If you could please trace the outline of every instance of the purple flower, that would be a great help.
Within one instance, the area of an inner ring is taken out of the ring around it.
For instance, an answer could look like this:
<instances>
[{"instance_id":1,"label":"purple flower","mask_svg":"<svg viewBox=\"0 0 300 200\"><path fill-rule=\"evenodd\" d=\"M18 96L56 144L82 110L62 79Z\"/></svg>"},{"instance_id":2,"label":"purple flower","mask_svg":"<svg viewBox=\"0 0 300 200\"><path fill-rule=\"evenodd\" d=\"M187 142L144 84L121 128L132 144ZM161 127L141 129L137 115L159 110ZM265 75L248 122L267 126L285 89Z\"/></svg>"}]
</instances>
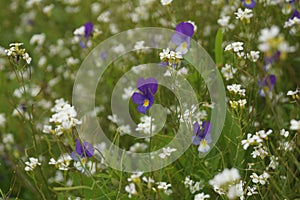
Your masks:
<instances>
[{"instance_id":1,"label":"purple flower","mask_svg":"<svg viewBox=\"0 0 300 200\"><path fill-rule=\"evenodd\" d=\"M281 52L280 51L276 51L275 53L268 57L266 56L265 55L264 60L266 65L272 64L278 60L280 59Z\"/></svg>"},{"instance_id":2,"label":"purple flower","mask_svg":"<svg viewBox=\"0 0 300 200\"><path fill-rule=\"evenodd\" d=\"M242 2L244 7L251 9L253 9L256 5L256 1L254 0L241 0L241 2Z\"/></svg>"},{"instance_id":3,"label":"purple flower","mask_svg":"<svg viewBox=\"0 0 300 200\"><path fill-rule=\"evenodd\" d=\"M92 37L93 29L93 24L90 22L88 22L84 24L84 29L85 27L84 34L84 35L86 39L87 42L88 40L88 39L91 35Z\"/></svg>"},{"instance_id":4,"label":"purple flower","mask_svg":"<svg viewBox=\"0 0 300 200\"><path fill-rule=\"evenodd\" d=\"M265 76L262 80L258 81L259 93L260 96L264 97L266 96L266 92L271 98L271 93L274 88L276 81L276 76L271 74L272 75L269 75Z\"/></svg>"},{"instance_id":5,"label":"purple flower","mask_svg":"<svg viewBox=\"0 0 300 200\"><path fill-rule=\"evenodd\" d=\"M180 22L176 27L176 32L172 37L172 42L176 45L177 45L176 51L180 51L182 54L186 54L190 45L190 40L194 33L194 25L188 22Z\"/></svg>"},{"instance_id":6,"label":"purple flower","mask_svg":"<svg viewBox=\"0 0 300 200\"><path fill-rule=\"evenodd\" d=\"M141 113L145 114L148 109L150 109L154 102L154 94L156 93L158 86L157 80L154 78L147 78L149 79L140 78L137 82L137 88L141 91L139 92L135 92L132 96L132 101L138 105L137 110Z\"/></svg>"},{"instance_id":7,"label":"purple flower","mask_svg":"<svg viewBox=\"0 0 300 200\"><path fill-rule=\"evenodd\" d=\"M80 158L88 157L92 157L94 154L94 148L90 143L86 142L83 143L83 146L77 138L76 140L76 151L73 151L70 155L73 160L78 160L78 156Z\"/></svg>"},{"instance_id":8,"label":"purple flower","mask_svg":"<svg viewBox=\"0 0 300 200\"><path fill-rule=\"evenodd\" d=\"M299 10L298 12L295 8L291 17L289 19L299 18L300 20L300 15Z\"/></svg>"},{"instance_id":9,"label":"purple flower","mask_svg":"<svg viewBox=\"0 0 300 200\"><path fill-rule=\"evenodd\" d=\"M208 144L212 142L211 135L210 136L211 128L211 123L208 121L203 121L201 127L200 126L198 122L195 122L193 125L194 132L194 136L192 137L192 141L194 145L199 145L198 151L201 152L207 152L210 148L210 146Z\"/></svg>"}]
</instances>

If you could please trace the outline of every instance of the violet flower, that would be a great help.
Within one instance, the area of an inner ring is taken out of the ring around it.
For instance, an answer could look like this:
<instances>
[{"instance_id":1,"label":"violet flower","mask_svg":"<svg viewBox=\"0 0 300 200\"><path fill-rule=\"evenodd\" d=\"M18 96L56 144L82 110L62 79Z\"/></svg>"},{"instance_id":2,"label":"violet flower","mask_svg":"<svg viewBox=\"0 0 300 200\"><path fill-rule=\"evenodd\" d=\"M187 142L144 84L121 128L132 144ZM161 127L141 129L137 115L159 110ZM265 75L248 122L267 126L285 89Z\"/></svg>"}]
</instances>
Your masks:
<instances>
[{"instance_id":1,"label":"violet flower","mask_svg":"<svg viewBox=\"0 0 300 200\"><path fill-rule=\"evenodd\" d=\"M194 33L194 25L188 22L180 22L176 27L176 32L172 37L172 42L177 46L176 51L180 51L182 54L186 54L190 45L190 40Z\"/></svg>"},{"instance_id":2,"label":"violet flower","mask_svg":"<svg viewBox=\"0 0 300 200\"><path fill-rule=\"evenodd\" d=\"M276 83L276 76L271 74L272 75L269 75L265 76L262 80L258 81L259 93L260 96L265 97L267 93L271 99L272 92Z\"/></svg>"},{"instance_id":3,"label":"violet flower","mask_svg":"<svg viewBox=\"0 0 300 200\"><path fill-rule=\"evenodd\" d=\"M77 138L76 140L76 148L74 149L77 149L70 154L70 155L72 159L78 161L79 159L77 158L92 157L94 154L94 148L90 143L86 142L83 143L83 146Z\"/></svg>"},{"instance_id":4,"label":"violet flower","mask_svg":"<svg viewBox=\"0 0 300 200\"><path fill-rule=\"evenodd\" d=\"M205 152L209 151L210 147L209 145L212 141L210 131L211 133L211 123L208 121L203 121L201 127L200 126L198 122L196 122L193 124L194 132L194 136L192 137L192 141L194 145L199 145L198 150L200 152Z\"/></svg>"},{"instance_id":5,"label":"violet flower","mask_svg":"<svg viewBox=\"0 0 300 200\"><path fill-rule=\"evenodd\" d=\"M145 114L148 109L150 109L154 102L154 94L156 93L158 86L157 80L154 78L147 78L149 79L140 78L137 82L137 88L141 91L139 92L135 92L132 96L132 101L138 105L137 109L138 111L139 112Z\"/></svg>"},{"instance_id":6,"label":"violet flower","mask_svg":"<svg viewBox=\"0 0 300 200\"><path fill-rule=\"evenodd\" d=\"M256 1L254 0L241 0L241 1L243 4L243 6L249 9L253 9L256 5Z\"/></svg>"}]
</instances>

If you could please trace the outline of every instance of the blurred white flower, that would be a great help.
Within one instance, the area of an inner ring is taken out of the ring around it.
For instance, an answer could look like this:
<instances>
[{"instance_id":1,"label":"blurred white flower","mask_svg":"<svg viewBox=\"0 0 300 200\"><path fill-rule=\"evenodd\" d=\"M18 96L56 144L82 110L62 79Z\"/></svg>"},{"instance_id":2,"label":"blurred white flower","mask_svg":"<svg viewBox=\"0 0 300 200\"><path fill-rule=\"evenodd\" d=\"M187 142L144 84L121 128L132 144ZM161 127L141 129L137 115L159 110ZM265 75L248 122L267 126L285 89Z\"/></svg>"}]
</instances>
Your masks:
<instances>
[{"instance_id":1,"label":"blurred white flower","mask_svg":"<svg viewBox=\"0 0 300 200\"><path fill-rule=\"evenodd\" d=\"M37 158L31 157L30 156L29 161L26 161L25 163L26 167L25 165L25 171L33 171L36 167L37 165L41 165L41 164L38 160Z\"/></svg>"},{"instance_id":2,"label":"blurred white flower","mask_svg":"<svg viewBox=\"0 0 300 200\"><path fill-rule=\"evenodd\" d=\"M5 114L4 113L0 113L0 127L4 127L4 126L6 122Z\"/></svg>"},{"instance_id":3,"label":"blurred white flower","mask_svg":"<svg viewBox=\"0 0 300 200\"><path fill-rule=\"evenodd\" d=\"M174 0L161 0L161 4L164 6L168 5Z\"/></svg>"},{"instance_id":4,"label":"blurred white flower","mask_svg":"<svg viewBox=\"0 0 300 200\"><path fill-rule=\"evenodd\" d=\"M172 152L174 152L178 149L168 147L166 148L162 148L163 152L159 154L159 157L163 159L165 159L165 158L170 156Z\"/></svg>"},{"instance_id":5,"label":"blurred white flower","mask_svg":"<svg viewBox=\"0 0 300 200\"><path fill-rule=\"evenodd\" d=\"M290 122L290 130L293 130L300 131L300 120L296 121L298 120L292 119Z\"/></svg>"},{"instance_id":6,"label":"blurred white flower","mask_svg":"<svg viewBox=\"0 0 300 200\"><path fill-rule=\"evenodd\" d=\"M264 171L262 175L258 176L256 173L252 173L252 175L250 175L250 177L252 180L252 182L257 184L258 183L262 185L265 185L266 184L268 179L270 176L267 172Z\"/></svg>"},{"instance_id":7,"label":"blurred white flower","mask_svg":"<svg viewBox=\"0 0 300 200\"><path fill-rule=\"evenodd\" d=\"M197 193L194 197L194 200L204 200L211 197L210 196L209 194L204 194L203 192L198 194Z\"/></svg>"},{"instance_id":8,"label":"blurred white flower","mask_svg":"<svg viewBox=\"0 0 300 200\"><path fill-rule=\"evenodd\" d=\"M136 195L137 193L136 188L134 183L130 183L129 185L125 186L125 190L128 194L129 192L128 197L130 198L133 196L131 195Z\"/></svg>"},{"instance_id":9,"label":"blurred white flower","mask_svg":"<svg viewBox=\"0 0 300 200\"><path fill-rule=\"evenodd\" d=\"M223 77L224 75L225 80L228 80L226 81L233 79L233 75L237 72L237 69L232 67L230 64L225 64L224 68L223 66L221 70Z\"/></svg>"},{"instance_id":10,"label":"blurred white flower","mask_svg":"<svg viewBox=\"0 0 300 200\"><path fill-rule=\"evenodd\" d=\"M251 18L253 17L253 14L251 9L245 8L244 10L241 8L239 8L237 12L233 13L236 15L236 19L239 19L241 21L246 20L247 23L249 23Z\"/></svg>"}]
</instances>

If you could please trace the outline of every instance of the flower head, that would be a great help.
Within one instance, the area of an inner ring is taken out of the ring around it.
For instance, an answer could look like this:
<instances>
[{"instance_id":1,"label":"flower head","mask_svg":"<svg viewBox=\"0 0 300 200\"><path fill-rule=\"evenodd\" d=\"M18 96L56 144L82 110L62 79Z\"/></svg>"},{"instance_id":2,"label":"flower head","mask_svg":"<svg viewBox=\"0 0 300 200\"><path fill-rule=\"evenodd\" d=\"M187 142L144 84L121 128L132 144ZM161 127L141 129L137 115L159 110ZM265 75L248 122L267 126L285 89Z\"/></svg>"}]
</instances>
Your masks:
<instances>
[{"instance_id":1,"label":"flower head","mask_svg":"<svg viewBox=\"0 0 300 200\"><path fill-rule=\"evenodd\" d=\"M276 81L276 76L274 75L267 75L269 76L265 76L261 81L258 81L258 85L260 89L259 91L259 95L263 97L267 96L266 95L266 92L271 98L271 93L274 88Z\"/></svg>"},{"instance_id":2,"label":"flower head","mask_svg":"<svg viewBox=\"0 0 300 200\"><path fill-rule=\"evenodd\" d=\"M82 26L74 31L73 33L77 38L78 41L79 39L79 44L81 48L86 48L86 45L89 39L93 34L94 28L93 24L90 22L88 22L86 23Z\"/></svg>"},{"instance_id":3,"label":"flower head","mask_svg":"<svg viewBox=\"0 0 300 200\"><path fill-rule=\"evenodd\" d=\"M89 143L85 141L82 145L78 139L76 139L76 151L73 151L70 156L74 160L78 160L78 157L82 158L87 157L92 157L94 154L94 147Z\"/></svg>"},{"instance_id":4,"label":"flower head","mask_svg":"<svg viewBox=\"0 0 300 200\"><path fill-rule=\"evenodd\" d=\"M192 140L194 145L199 145L198 151L201 152L207 152L210 148L211 147L207 144L211 143L212 140L211 139L210 130L211 132L211 123L208 121L203 121L201 127L203 128L200 128L200 126L198 122L195 122L193 125L194 131L194 135L192 138Z\"/></svg>"},{"instance_id":5,"label":"flower head","mask_svg":"<svg viewBox=\"0 0 300 200\"><path fill-rule=\"evenodd\" d=\"M172 37L172 42L176 45L177 45L176 51L178 51L182 53L182 54L186 54L190 45L190 40L194 33L194 26L192 23L188 22L180 22L176 27L176 32Z\"/></svg>"},{"instance_id":6,"label":"flower head","mask_svg":"<svg viewBox=\"0 0 300 200\"><path fill-rule=\"evenodd\" d=\"M140 78L137 82L137 87L140 92L135 92L132 96L132 101L138 105L137 110L141 113L145 114L148 109L150 109L154 102L154 94L156 93L158 86L157 80L154 78L147 78L149 79Z\"/></svg>"},{"instance_id":7,"label":"flower head","mask_svg":"<svg viewBox=\"0 0 300 200\"><path fill-rule=\"evenodd\" d=\"M241 1L243 4L243 6L249 9L253 9L256 5L256 1L254 0L241 0Z\"/></svg>"}]
</instances>

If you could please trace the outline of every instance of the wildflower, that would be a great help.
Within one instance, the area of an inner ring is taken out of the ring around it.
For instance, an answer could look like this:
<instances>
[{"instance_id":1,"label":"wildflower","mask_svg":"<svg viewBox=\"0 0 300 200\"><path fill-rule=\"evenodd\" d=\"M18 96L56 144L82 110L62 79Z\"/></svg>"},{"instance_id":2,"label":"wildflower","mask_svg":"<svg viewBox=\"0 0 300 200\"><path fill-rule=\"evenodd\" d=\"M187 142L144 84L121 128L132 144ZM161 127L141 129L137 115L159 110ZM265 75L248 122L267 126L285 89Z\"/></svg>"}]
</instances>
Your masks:
<instances>
[{"instance_id":1,"label":"wildflower","mask_svg":"<svg viewBox=\"0 0 300 200\"><path fill-rule=\"evenodd\" d=\"M41 46L44 42L46 37L47 36L43 33L39 34L36 34L31 37L30 42L31 45L36 44L39 46Z\"/></svg>"},{"instance_id":2,"label":"wildflower","mask_svg":"<svg viewBox=\"0 0 300 200\"><path fill-rule=\"evenodd\" d=\"M190 40L194 33L194 26L192 23L188 22L180 22L176 27L176 32L172 37L172 42L177 46L176 50L177 52L181 52L182 54L186 54L190 45Z\"/></svg>"},{"instance_id":3,"label":"wildflower","mask_svg":"<svg viewBox=\"0 0 300 200\"><path fill-rule=\"evenodd\" d=\"M233 13L236 15L236 19L238 19L242 21L245 19L247 22L248 23L250 23L250 18L254 17L253 16L252 10L247 8L244 9L246 10L244 10L240 8L239 8L237 12Z\"/></svg>"},{"instance_id":4,"label":"wildflower","mask_svg":"<svg viewBox=\"0 0 300 200\"><path fill-rule=\"evenodd\" d=\"M276 81L276 76L274 75L267 75L269 76L265 76L261 81L258 81L259 93L260 96L265 97L267 93L267 95L271 98L272 98L272 91L274 88Z\"/></svg>"},{"instance_id":5,"label":"wildflower","mask_svg":"<svg viewBox=\"0 0 300 200\"><path fill-rule=\"evenodd\" d=\"M137 193L136 188L134 183L130 183L129 185L125 186L125 190L128 194L129 192L128 197L130 198L133 196L131 195L136 195Z\"/></svg>"},{"instance_id":6,"label":"wildflower","mask_svg":"<svg viewBox=\"0 0 300 200\"><path fill-rule=\"evenodd\" d=\"M136 143L130 147L129 152L133 153L144 152L147 148L148 147L147 144L143 143L140 143L138 142Z\"/></svg>"},{"instance_id":7,"label":"wildflower","mask_svg":"<svg viewBox=\"0 0 300 200\"><path fill-rule=\"evenodd\" d=\"M164 6L171 4L171 2L174 0L161 0L161 4Z\"/></svg>"},{"instance_id":8,"label":"wildflower","mask_svg":"<svg viewBox=\"0 0 300 200\"><path fill-rule=\"evenodd\" d=\"M273 132L270 128L267 132L265 130L261 130L257 132L256 131L256 135L262 139L268 140L268 136Z\"/></svg>"},{"instance_id":9,"label":"wildflower","mask_svg":"<svg viewBox=\"0 0 300 200\"><path fill-rule=\"evenodd\" d=\"M250 51L250 53L247 53L247 58L253 62L258 62L256 61L260 58L259 57L260 52L258 51Z\"/></svg>"},{"instance_id":10,"label":"wildflower","mask_svg":"<svg viewBox=\"0 0 300 200\"><path fill-rule=\"evenodd\" d=\"M280 130L280 135L285 137L286 139L289 135L289 132L284 129Z\"/></svg>"},{"instance_id":11,"label":"wildflower","mask_svg":"<svg viewBox=\"0 0 300 200\"><path fill-rule=\"evenodd\" d=\"M31 157L28 159L30 160L25 162L26 168L25 166L25 171L33 171L36 167L37 165L41 165L41 164L38 160L37 158Z\"/></svg>"},{"instance_id":12,"label":"wildflower","mask_svg":"<svg viewBox=\"0 0 300 200\"><path fill-rule=\"evenodd\" d=\"M254 147L254 150L251 154L253 158L256 158L258 156L262 159L264 159L268 154L268 152L265 147L261 144L257 145L259 146Z\"/></svg>"},{"instance_id":13,"label":"wildflower","mask_svg":"<svg viewBox=\"0 0 300 200\"><path fill-rule=\"evenodd\" d=\"M253 9L256 5L256 1L254 0L241 0L241 1L243 4L243 6L249 9Z\"/></svg>"},{"instance_id":14,"label":"wildflower","mask_svg":"<svg viewBox=\"0 0 300 200\"><path fill-rule=\"evenodd\" d=\"M130 182L139 183L140 182L140 178L143 173L144 172L135 172L137 173L133 173L130 177L131 178L126 179Z\"/></svg>"},{"instance_id":15,"label":"wildflower","mask_svg":"<svg viewBox=\"0 0 300 200\"><path fill-rule=\"evenodd\" d=\"M75 37L76 35L77 39L75 40L79 40L79 44L81 48L86 48L87 45L86 45L89 39L93 34L93 29L94 27L92 23L90 22L88 22L84 24L84 25L77 29L76 28L74 32L73 33ZM86 40L83 40L84 39Z\"/></svg>"},{"instance_id":16,"label":"wildflower","mask_svg":"<svg viewBox=\"0 0 300 200\"><path fill-rule=\"evenodd\" d=\"M191 180L189 176L185 177L185 179L184 184L186 188L189 188L190 192L193 194L203 188L202 183L200 182L196 182L192 180Z\"/></svg>"},{"instance_id":17,"label":"wildflower","mask_svg":"<svg viewBox=\"0 0 300 200\"><path fill-rule=\"evenodd\" d=\"M239 84L231 84L233 85L228 85L227 88L228 91L234 94L239 94L239 95L244 97L245 95L245 91L246 93L245 89L241 89L241 85Z\"/></svg>"},{"instance_id":18,"label":"wildflower","mask_svg":"<svg viewBox=\"0 0 300 200\"><path fill-rule=\"evenodd\" d=\"M290 90L287 92L287 96L292 96L293 99L299 99L300 98L298 94L299 92L300 94L300 89L298 88L294 91Z\"/></svg>"},{"instance_id":19,"label":"wildflower","mask_svg":"<svg viewBox=\"0 0 300 200\"><path fill-rule=\"evenodd\" d=\"M170 156L172 152L174 152L178 149L168 147L166 148L161 149L163 150L163 153L160 153L159 156L160 158L165 159L165 158Z\"/></svg>"},{"instance_id":20,"label":"wildflower","mask_svg":"<svg viewBox=\"0 0 300 200\"><path fill-rule=\"evenodd\" d=\"M0 114L0 127L3 127L5 125L6 121L5 114L1 113Z\"/></svg>"},{"instance_id":21,"label":"wildflower","mask_svg":"<svg viewBox=\"0 0 300 200\"><path fill-rule=\"evenodd\" d=\"M239 181L240 180L240 176L239 171L235 168L229 169L225 168L222 172L216 175L215 175L213 179L209 180L209 183L212 187L213 185L214 190L220 194L225 194L225 191L228 185L231 185Z\"/></svg>"},{"instance_id":22,"label":"wildflower","mask_svg":"<svg viewBox=\"0 0 300 200\"><path fill-rule=\"evenodd\" d=\"M230 16L222 16L222 17L217 20L219 21L217 21L219 25L225 28L225 30L229 29L233 29L234 27L234 25L229 23L230 19Z\"/></svg>"},{"instance_id":23,"label":"wildflower","mask_svg":"<svg viewBox=\"0 0 300 200\"><path fill-rule=\"evenodd\" d=\"M157 188L160 189L164 190L164 193L168 195L170 195L172 192L173 191L169 188L171 188L171 184L169 184L166 182L157 182L156 184L158 185Z\"/></svg>"},{"instance_id":24,"label":"wildflower","mask_svg":"<svg viewBox=\"0 0 300 200\"><path fill-rule=\"evenodd\" d=\"M298 120L292 119L290 122L290 130L293 130L300 131L300 120L296 121Z\"/></svg>"},{"instance_id":25,"label":"wildflower","mask_svg":"<svg viewBox=\"0 0 300 200\"><path fill-rule=\"evenodd\" d=\"M194 200L205 200L206 198L210 198L210 195L208 194L204 194L203 192L198 194L197 193L194 197Z\"/></svg>"},{"instance_id":26,"label":"wildflower","mask_svg":"<svg viewBox=\"0 0 300 200\"><path fill-rule=\"evenodd\" d=\"M198 150L200 152L205 152L209 151L210 147L208 144L210 144L212 141L210 133L211 129L211 123L208 121L204 121L201 126L203 127L201 129L200 126L198 122L195 122L193 125L194 132L194 136L192 137L192 141L194 145L199 145Z\"/></svg>"},{"instance_id":27,"label":"wildflower","mask_svg":"<svg viewBox=\"0 0 300 200\"><path fill-rule=\"evenodd\" d=\"M265 185L267 183L267 179L271 176L266 172L264 171L262 175L258 176L256 173L252 173L252 175L250 175L250 177L252 180L252 182L257 184L258 183L262 185Z\"/></svg>"},{"instance_id":28,"label":"wildflower","mask_svg":"<svg viewBox=\"0 0 300 200\"><path fill-rule=\"evenodd\" d=\"M154 94L156 93L158 86L157 80L154 78L147 78L149 79L140 78L137 82L137 87L140 91L142 93L135 92L132 96L132 101L138 105L137 110L141 113L146 114L146 112L149 108L150 109L154 102Z\"/></svg>"},{"instance_id":29,"label":"wildflower","mask_svg":"<svg viewBox=\"0 0 300 200\"><path fill-rule=\"evenodd\" d=\"M247 191L247 196L251 196L255 194L258 194L257 190L256 192L257 188L256 186L250 187L249 185L247 188L248 193Z\"/></svg>"},{"instance_id":30,"label":"wildflower","mask_svg":"<svg viewBox=\"0 0 300 200\"><path fill-rule=\"evenodd\" d=\"M227 196L230 199L236 199L237 197L241 197L239 198L242 199L243 193L243 183L241 180L239 183L232 185L230 185L228 189Z\"/></svg>"},{"instance_id":31,"label":"wildflower","mask_svg":"<svg viewBox=\"0 0 300 200\"><path fill-rule=\"evenodd\" d=\"M87 157L85 158L92 157L94 154L94 147L89 143L85 141L82 145L78 139L76 139L76 148L75 146L76 151L73 151L70 155L73 160L78 160L76 161L80 160L77 158L82 158Z\"/></svg>"},{"instance_id":32,"label":"wildflower","mask_svg":"<svg viewBox=\"0 0 300 200\"><path fill-rule=\"evenodd\" d=\"M149 188L150 190L152 183L156 183L155 182L151 177L146 178L148 177L143 176L142 179L143 181L147 183L148 190Z\"/></svg>"},{"instance_id":33,"label":"wildflower","mask_svg":"<svg viewBox=\"0 0 300 200\"><path fill-rule=\"evenodd\" d=\"M276 157L272 155L270 158L270 162L267 168L267 170L271 168L271 169L275 170L278 166L279 165L278 161L278 157Z\"/></svg>"},{"instance_id":34,"label":"wildflower","mask_svg":"<svg viewBox=\"0 0 300 200\"><path fill-rule=\"evenodd\" d=\"M151 134L151 132L155 132L156 128L155 124L153 124L154 119L152 117L148 116L143 116L140 118L141 122L141 123L138 124L136 130L137 131L143 132L145 134Z\"/></svg>"},{"instance_id":35,"label":"wildflower","mask_svg":"<svg viewBox=\"0 0 300 200\"><path fill-rule=\"evenodd\" d=\"M233 79L233 75L237 72L237 69L232 67L231 65L227 64L226 63L224 67L222 67L221 71L223 75L227 81L231 79Z\"/></svg>"},{"instance_id":36,"label":"wildflower","mask_svg":"<svg viewBox=\"0 0 300 200\"><path fill-rule=\"evenodd\" d=\"M57 161L53 158L51 158L48 164L51 165L56 165L54 166L60 170L65 171L67 171L69 168L69 166L72 160L72 157L68 154L64 154L60 155L60 156Z\"/></svg>"},{"instance_id":37,"label":"wildflower","mask_svg":"<svg viewBox=\"0 0 300 200\"><path fill-rule=\"evenodd\" d=\"M12 58L17 64L21 58L28 64L30 64L32 59L26 51L26 49L22 48L19 47L23 45L23 43L11 43L10 46L10 48L5 50L5 52L7 56Z\"/></svg>"},{"instance_id":38,"label":"wildflower","mask_svg":"<svg viewBox=\"0 0 300 200\"><path fill-rule=\"evenodd\" d=\"M182 54L180 51L171 51L167 48L168 49L163 49L163 51L159 54L160 56L160 61L161 59L162 63L160 63L160 65L165 66L176 66L176 64L177 64L183 59Z\"/></svg>"}]
</instances>

